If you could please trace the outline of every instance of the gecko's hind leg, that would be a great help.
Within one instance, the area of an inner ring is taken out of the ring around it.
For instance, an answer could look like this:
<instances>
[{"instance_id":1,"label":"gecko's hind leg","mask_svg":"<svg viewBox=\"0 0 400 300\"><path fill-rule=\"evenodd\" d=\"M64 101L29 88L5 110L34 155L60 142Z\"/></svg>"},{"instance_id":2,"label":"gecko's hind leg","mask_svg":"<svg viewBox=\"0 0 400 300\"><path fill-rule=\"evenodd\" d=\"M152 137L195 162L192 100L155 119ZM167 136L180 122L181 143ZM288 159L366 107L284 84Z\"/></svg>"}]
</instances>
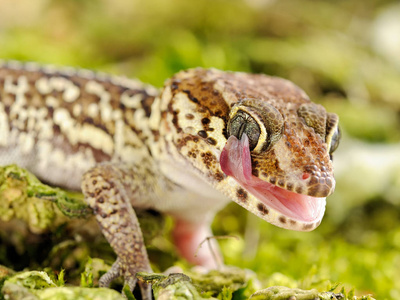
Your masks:
<instances>
[{"instance_id":1,"label":"gecko's hind leg","mask_svg":"<svg viewBox=\"0 0 400 300\"><path fill-rule=\"evenodd\" d=\"M131 200L137 197L140 181L134 172L138 170L133 166L121 165L115 165L111 163L104 163L96 166L84 174L82 188L86 201L92 209L104 235L118 256L117 260L113 265L109 272L104 275L100 280L101 286L106 286L110 284L112 280L122 275L126 284L133 290L137 281L135 274L142 271L151 273L151 269L144 243L142 234L136 214L131 204ZM151 290L148 284L143 283L139 283L141 290L143 299L151 299Z\"/></svg>"},{"instance_id":2,"label":"gecko's hind leg","mask_svg":"<svg viewBox=\"0 0 400 300\"><path fill-rule=\"evenodd\" d=\"M187 220L177 219L173 231L173 239L179 253L188 261L196 265L204 267L208 270L217 268L223 265L223 259L219 249L218 243L212 237L211 227L210 225L211 221L207 220L199 223L193 223Z\"/></svg>"}]
</instances>

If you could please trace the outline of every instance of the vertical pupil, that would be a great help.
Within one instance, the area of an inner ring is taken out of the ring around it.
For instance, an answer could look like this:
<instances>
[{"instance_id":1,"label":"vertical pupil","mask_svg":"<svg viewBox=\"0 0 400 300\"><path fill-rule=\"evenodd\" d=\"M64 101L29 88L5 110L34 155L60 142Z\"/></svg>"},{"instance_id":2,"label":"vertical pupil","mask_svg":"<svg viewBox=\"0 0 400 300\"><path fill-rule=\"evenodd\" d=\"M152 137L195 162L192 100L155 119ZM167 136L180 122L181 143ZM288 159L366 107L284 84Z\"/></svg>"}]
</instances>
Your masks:
<instances>
[{"instance_id":1,"label":"vertical pupil","mask_svg":"<svg viewBox=\"0 0 400 300\"><path fill-rule=\"evenodd\" d=\"M235 117L231 120L229 128L229 134L236 136L240 140L245 132L249 140L249 144L250 150L253 150L257 145L260 133L260 128L256 122L249 114L239 110Z\"/></svg>"},{"instance_id":2,"label":"vertical pupil","mask_svg":"<svg viewBox=\"0 0 400 300\"><path fill-rule=\"evenodd\" d=\"M245 132L246 126L246 122L243 122L240 126L238 133L238 134L237 138L240 139L241 139L244 132Z\"/></svg>"}]
</instances>

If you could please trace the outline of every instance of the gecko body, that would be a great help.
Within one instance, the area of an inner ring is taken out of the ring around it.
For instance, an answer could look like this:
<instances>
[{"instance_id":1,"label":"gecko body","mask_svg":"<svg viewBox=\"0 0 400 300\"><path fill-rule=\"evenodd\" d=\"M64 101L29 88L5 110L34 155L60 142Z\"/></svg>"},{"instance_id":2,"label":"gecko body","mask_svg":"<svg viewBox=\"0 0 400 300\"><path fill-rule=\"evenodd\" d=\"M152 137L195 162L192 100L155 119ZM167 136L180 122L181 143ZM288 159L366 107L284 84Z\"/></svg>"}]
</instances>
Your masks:
<instances>
[{"instance_id":1,"label":"gecko body","mask_svg":"<svg viewBox=\"0 0 400 300\"><path fill-rule=\"evenodd\" d=\"M215 213L232 200L272 224L289 229L307 231L317 228L325 211L325 198L333 192L335 184L330 154L336 149L340 137L337 115L328 112L320 105L312 103L304 92L289 81L276 77L198 68L180 72L167 81L161 91L139 81L82 70L41 66L29 63L3 62L0 66L0 164L15 163L30 170L43 180L51 184L77 190L82 189L86 201L93 210L103 233L115 251L118 257L111 270L101 278L100 284L107 286L115 277L122 276L132 289L136 283L135 274L139 271L151 271L138 221L135 214L135 208L149 208L171 215L175 220L174 239L180 253L192 263L212 267L213 262L206 250L194 256L197 246L211 233L210 225ZM139 282L144 298L150 297L149 285Z\"/></svg>"}]
</instances>

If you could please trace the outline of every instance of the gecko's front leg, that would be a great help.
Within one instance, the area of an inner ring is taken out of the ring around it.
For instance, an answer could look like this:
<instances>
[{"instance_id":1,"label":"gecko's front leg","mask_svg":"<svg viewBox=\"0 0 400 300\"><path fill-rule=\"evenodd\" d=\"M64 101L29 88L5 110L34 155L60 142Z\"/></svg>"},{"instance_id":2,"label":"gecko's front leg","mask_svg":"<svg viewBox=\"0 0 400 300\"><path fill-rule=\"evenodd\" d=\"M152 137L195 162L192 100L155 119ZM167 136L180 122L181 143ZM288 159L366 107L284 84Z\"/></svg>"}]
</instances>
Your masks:
<instances>
[{"instance_id":1,"label":"gecko's front leg","mask_svg":"<svg viewBox=\"0 0 400 300\"><path fill-rule=\"evenodd\" d=\"M113 279L122 276L132 291L136 284L137 280L135 276L138 271L151 272L151 269L144 243L142 234L139 223L132 205L132 201L139 196L140 192L141 178L140 174L136 174L138 170L136 166L118 165L110 163L105 163L95 166L83 175L82 189L87 202L93 210L95 215L104 235L118 256L117 260L113 265L110 271L105 274L100 280L100 286L108 286ZM151 299L151 289L149 285L145 283L139 282L143 299ZM134 180L136 176L138 180Z\"/></svg>"}]
</instances>

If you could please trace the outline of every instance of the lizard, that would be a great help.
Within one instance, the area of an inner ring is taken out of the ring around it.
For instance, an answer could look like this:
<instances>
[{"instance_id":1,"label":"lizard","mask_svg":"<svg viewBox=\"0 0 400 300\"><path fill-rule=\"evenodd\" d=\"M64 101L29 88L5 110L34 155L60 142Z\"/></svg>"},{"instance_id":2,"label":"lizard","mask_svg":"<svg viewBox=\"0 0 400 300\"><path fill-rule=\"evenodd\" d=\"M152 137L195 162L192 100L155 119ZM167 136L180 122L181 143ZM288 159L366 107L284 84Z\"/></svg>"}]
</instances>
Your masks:
<instances>
[{"instance_id":1,"label":"lizard","mask_svg":"<svg viewBox=\"0 0 400 300\"><path fill-rule=\"evenodd\" d=\"M332 156L340 140L339 120L337 115L326 111L323 106L312 102L304 91L288 80L265 75L197 68L179 72L166 81L161 90L134 79L80 69L50 66L12 61L0 61L0 164L16 163L32 172L46 183L73 190L81 190L87 203L92 209L103 233L117 255L117 260L99 282L100 286L108 286L113 279L122 276L132 290L138 282L144 299L151 299L150 285L137 281L135 274L141 271L152 272L135 212L136 208L153 209L172 216L175 221L172 237L179 253L191 263L213 268L213 261L209 252L202 250L194 256L199 244L211 234L210 225L216 213L232 200L262 219L276 226L299 231L311 231L319 225L324 214L326 199L335 189L335 180L333 175Z\"/></svg>"}]
</instances>

